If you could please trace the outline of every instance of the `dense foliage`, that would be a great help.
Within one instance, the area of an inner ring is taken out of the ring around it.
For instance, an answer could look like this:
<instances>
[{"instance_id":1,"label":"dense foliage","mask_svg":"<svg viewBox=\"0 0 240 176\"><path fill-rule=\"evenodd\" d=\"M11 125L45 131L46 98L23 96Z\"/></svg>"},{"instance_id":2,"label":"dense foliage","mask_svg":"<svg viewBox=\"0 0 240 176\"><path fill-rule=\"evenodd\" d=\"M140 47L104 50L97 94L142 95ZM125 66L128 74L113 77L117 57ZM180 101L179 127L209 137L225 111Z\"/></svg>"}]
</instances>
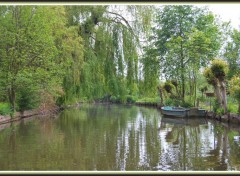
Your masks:
<instances>
[{"instance_id":1,"label":"dense foliage","mask_svg":"<svg viewBox=\"0 0 240 176\"><path fill-rule=\"evenodd\" d=\"M200 100L205 101L203 93L212 88L207 83L213 85L214 90L218 89L219 96L225 96L227 80L239 74L239 32L219 20L206 8L188 5L167 5L158 7L148 6L123 5L71 6L17 6L1 5L0 11L0 100L4 113L18 111L23 112L29 109L38 108L43 109L85 101L109 101L120 103L150 100L158 101L162 104L189 106L196 106ZM219 72L220 68L216 67L222 65L213 64L212 68L206 69L203 75L202 71L215 57L222 57L230 67L229 71ZM227 105L225 101L224 106L226 111Z\"/></svg>"}]
</instances>

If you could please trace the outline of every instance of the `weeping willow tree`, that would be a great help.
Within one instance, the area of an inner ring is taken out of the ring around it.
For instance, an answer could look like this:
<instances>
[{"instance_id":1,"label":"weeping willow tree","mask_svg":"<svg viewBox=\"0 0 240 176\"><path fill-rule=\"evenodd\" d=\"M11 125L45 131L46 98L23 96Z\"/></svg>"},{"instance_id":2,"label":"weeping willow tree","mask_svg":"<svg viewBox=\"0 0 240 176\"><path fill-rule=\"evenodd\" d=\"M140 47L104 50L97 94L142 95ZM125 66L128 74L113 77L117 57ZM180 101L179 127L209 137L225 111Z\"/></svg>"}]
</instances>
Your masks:
<instances>
[{"instance_id":1,"label":"weeping willow tree","mask_svg":"<svg viewBox=\"0 0 240 176\"><path fill-rule=\"evenodd\" d=\"M59 105L77 102L82 99L93 100L105 97L115 96L122 102L126 101L128 95L138 95L139 63L139 54L141 50L140 39L144 39L146 33L150 28L151 12L152 6L0 6L0 34L1 38L0 43L0 100L9 103L12 109L12 112L21 111L38 107L43 108L56 106L56 101ZM38 101L33 108L34 98Z\"/></svg>"},{"instance_id":2,"label":"weeping willow tree","mask_svg":"<svg viewBox=\"0 0 240 176\"><path fill-rule=\"evenodd\" d=\"M156 50L154 47L150 46L152 47L147 47L143 56L141 59L141 61L143 68L142 73L143 71L143 80L144 84L141 86L143 95L152 97L156 96L157 91L156 90L157 86L158 88L160 73L160 67L159 58L157 57Z\"/></svg>"},{"instance_id":3,"label":"weeping willow tree","mask_svg":"<svg viewBox=\"0 0 240 176\"><path fill-rule=\"evenodd\" d=\"M74 96L77 99L97 99L108 96L112 96L119 97L122 102L126 101L126 95L138 95L138 78L139 52L141 49L139 35L143 36L144 32L150 29L151 12L152 6L66 6L65 9L67 13L68 26L77 27L78 29L78 36L83 39L83 59L75 61L72 64L71 70L64 80L64 91L69 93L65 97L65 101L72 101ZM73 78L78 78L75 82Z\"/></svg>"},{"instance_id":4,"label":"weeping willow tree","mask_svg":"<svg viewBox=\"0 0 240 176\"><path fill-rule=\"evenodd\" d=\"M50 86L46 87L42 87L42 96L43 106L50 103L55 104L56 102L60 105L67 100L73 101L78 97L79 87L75 85L78 85L80 81L79 77L80 73L79 67L81 68L83 61L83 42L82 38L78 34L78 28L75 26L68 25L68 15L64 6L50 6L48 7L44 7L50 14L51 18L47 19L52 21L52 36L54 40L54 44L57 50L56 60L56 64L57 68L55 72L55 77L57 77L56 81L51 84ZM51 67L51 70L53 70L53 67Z\"/></svg>"}]
</instances>

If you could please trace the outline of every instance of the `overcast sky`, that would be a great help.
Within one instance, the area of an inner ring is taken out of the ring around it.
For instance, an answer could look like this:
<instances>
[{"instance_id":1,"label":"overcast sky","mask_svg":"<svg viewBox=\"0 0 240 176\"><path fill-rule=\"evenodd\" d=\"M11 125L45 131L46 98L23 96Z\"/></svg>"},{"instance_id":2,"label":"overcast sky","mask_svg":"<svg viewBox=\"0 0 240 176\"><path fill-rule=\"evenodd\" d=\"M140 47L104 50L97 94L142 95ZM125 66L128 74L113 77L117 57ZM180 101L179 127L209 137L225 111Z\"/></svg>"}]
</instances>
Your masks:
<instances>
[{"instance_id":1,"label":"overcast sky","mask_svg":"<svg viewBox=\"0 0 240 176\"><path fill-rule=\"evenodd\" d=\"M161 5L189 5L204 6L208 6L209 10L211 10L214 14L219 15L223 22L224 21L231 21L233 27L239 30L240 30L240 2L232 2L228 3L225 1L226 2L208 3L189 3L185 2L181 3L164 3ZM160 5L159 3L158 5Z\"/></svg>"},{"instance_id":2,"label":"overcast sky","mask_svg":"<svg viewBox=\"0 0 240 176\"><path fill-rule=\"evenodd\" d=\"M232 2L228 3L227 1L223 2L219 1L221 2L211 3L200 3L202 2L196 3L191 3L183 2L183 4L190 5L204 6L208 6L211 11L221 17L223 21L227 21L231 20L232 24L233 27L240 30L240 2ZM180 5L182 4L180 3L169 3L169 5L175 4ZM168 3L163 3L162 5L168 5ZM147 5L148 3L144 2L143 5ZM162 4L160 3L155 4L157 5L161 5ZM98 4L102 5L102 3L95 3ZM152 2L151 5L153 5ZM110 4L112 4L111 2ZM118 4L117 2L116 4ZM133 4L134 6L134 3Z\"/></svg>"},{"instance_id":3,"label":"overcast sky","mask_svg":"<svg viewBox=\"0 0 240 176\"><path fill-rule=\"evenodd\" d=\"M240 2L234 2L236 3L231 2L229 3L225 2L209 3L190 3L185 2L181 3L165 3L161 4L159 3L156 5L195 5L200 7L203 6L208 6L209 10L211 10L214 14L219 15L223 22L224 21L228 21L230 20L233 27L239 30L240 30Z\"/></svg>"},{"instance_id":4,"label":"overcast sky","mask_svg":"<svg viewBox=\"0 0 240 176\"><path fill-rule=\"evenodd\" d=\"M210 4L197 4L200 6L208 6L210 11L211 10L214 13L218 15L222 18L223 21L227 21L231 20L233 28L239 29L240 23L240 3L218 3L212 4L208 3Z\"/></svg>"}]
</instances>

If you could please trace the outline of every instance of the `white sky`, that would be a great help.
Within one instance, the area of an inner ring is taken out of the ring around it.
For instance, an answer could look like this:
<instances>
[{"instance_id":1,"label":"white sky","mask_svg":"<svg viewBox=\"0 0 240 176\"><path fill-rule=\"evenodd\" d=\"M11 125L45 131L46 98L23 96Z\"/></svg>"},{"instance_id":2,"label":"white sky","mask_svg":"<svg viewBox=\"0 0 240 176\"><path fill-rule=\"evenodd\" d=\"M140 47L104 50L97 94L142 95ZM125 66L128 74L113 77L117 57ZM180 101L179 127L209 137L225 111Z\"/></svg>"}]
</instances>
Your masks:
<instances>
[{"instance_id":1,"label":"white sky","mask_svg":"<svg viewBox=\"0 0 240 176\"><path fill-rule=\"evenodd\" d=\"M191 5L204 6L208 6L211 11L217 15L218 15L221 17L222 21L231 21L233 27L240 30L240 2L231 2L227 3L225 0L225 2L207 3L200 3L202 2L196 3L189 3L185 2L173 3L157 3L156 5L167 5L176 4L180 5L182 4ZM108 3L103 3L99 2L101 3L74 3L71 5L111 5L116 4L120 5L129 4L127 3L116 3L112 2ZM37 3L37 4L41 5L48 4L46 5L52 4L50 5L72 4L70 3L46 3ZM148 4L147 2L142 2L144 3L129 3L130 6L130 4L135 5L154 5L153 3ZM1 4L5 4L7 5L9 3L0 3L1 6ZM18 3L11 3L17 5ZM26 4L24 3L19 3L21 4ZM34 4L34 3L35 2L31 3Z\"/></svg>"},{"instance_id":2,"label":"white sky","mask_svg":"<svg viewBox=\"0 0 240 176\"><path fill-rule=\"evenodd\" d=\"M169 3L155 4L158 5L194 5L199 7L206 6L210 9L209 10L220 17L222 21L231 21L232 27L236 28L236 29L240 30L240 1L235 3L231 2L227 3L228 2L206 3L189 3L185 2L173 3ZM151 5L153 5L152 3Z\"/></svg>"},{"instance_id":3,"label":"white sky","mask_svg":"<svg viewBox=\"0 0 240 176\"><path fill-rule=\"evenodd\" d=\"M240 2L238 3L225 3L205 4L195 4L193 5L202 6L208 6L209 8L214 14L219 15L223 22L224 21L231 21L233 27L237 29L240 29Z\"/></svg>"}]
</instances>

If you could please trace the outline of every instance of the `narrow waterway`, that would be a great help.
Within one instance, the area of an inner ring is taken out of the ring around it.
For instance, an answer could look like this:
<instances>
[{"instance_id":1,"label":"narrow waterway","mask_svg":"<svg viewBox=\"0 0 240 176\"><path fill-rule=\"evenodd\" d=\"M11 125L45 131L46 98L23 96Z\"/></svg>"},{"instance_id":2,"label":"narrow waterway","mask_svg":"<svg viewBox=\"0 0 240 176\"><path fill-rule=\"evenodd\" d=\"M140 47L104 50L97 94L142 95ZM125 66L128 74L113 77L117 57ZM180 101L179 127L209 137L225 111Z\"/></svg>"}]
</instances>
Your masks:
<instances>
[{"instance_id":1,"label":"narrow waterway","mask_svg":"<svg viewBox=\"0 0 240 176\"><path fill-rule=\"evenodd\" d=\"M97 170L100 171L137 171L141 170L148 171L185 171L240 170L240 130L237 128L230 128L219 123L209 121L203 118L186 119L176 118L167 118L162 116L158 109L123 105L83 105L80 107L65 110L58 115L53 117L36 117L12 124L8 127L0 130L0 170L4 171L25 170L66 170L89 171Z\"/></svg>"}]
</instances>

